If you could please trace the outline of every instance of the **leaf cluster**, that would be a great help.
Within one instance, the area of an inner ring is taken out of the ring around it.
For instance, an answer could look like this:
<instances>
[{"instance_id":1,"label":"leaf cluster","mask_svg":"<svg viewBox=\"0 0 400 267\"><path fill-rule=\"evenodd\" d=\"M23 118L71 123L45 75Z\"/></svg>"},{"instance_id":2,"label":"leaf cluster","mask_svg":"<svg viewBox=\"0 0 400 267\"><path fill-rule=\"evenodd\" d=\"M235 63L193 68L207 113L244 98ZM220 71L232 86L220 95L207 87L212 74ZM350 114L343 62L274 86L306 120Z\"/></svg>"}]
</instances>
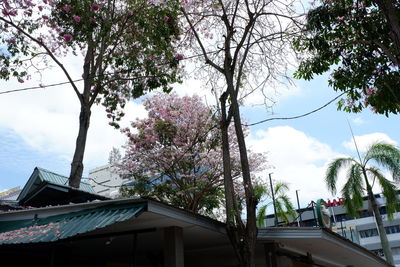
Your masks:
<instances>
[{"instance_id":1,"label":"leaf cluster","mask_svg":"<svg viewBox=\"0 0 400 267\"><path fill-rule=\"evenodd\" d=\"M312 79L314 75L318 75L331 70L332 73L328 83L337 91L347 92L347 100L342 99L339 103L339 108L349 112L358 112L369 105L377 113L388 115L390 113L397 114L400 110L400 91L399 60L400 52L394 41L394 32L384 13L376 3L376 1L337 0L339 1L323 1L321 5L309 11L304 35L295 41L295 46L298 51L308 53L307 57L302 61L295 75L296 78ZM398 2L394 1L397 15L400 9Z\"/></svg>"}]
</instances>

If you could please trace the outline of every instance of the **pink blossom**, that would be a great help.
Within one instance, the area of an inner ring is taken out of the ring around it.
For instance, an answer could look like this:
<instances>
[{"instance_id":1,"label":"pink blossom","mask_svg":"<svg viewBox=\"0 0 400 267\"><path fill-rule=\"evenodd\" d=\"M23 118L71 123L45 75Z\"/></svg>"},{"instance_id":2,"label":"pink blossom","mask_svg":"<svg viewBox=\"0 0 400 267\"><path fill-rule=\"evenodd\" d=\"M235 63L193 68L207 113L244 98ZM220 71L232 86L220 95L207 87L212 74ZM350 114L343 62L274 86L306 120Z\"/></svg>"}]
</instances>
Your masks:
<instances>
[{"instance_id":1,"label":"pink blossom","mask_svg":"<svg viewBox=\"0 0 400 267\"><path fill-rule=\"evenodd\" d=\"M62 9L64 10L62 11L69 12L71 10L71 6L69 5L65 5Z\"/></svg>"},{"instance_id":2,"label":"pink blossom","mask_svg":"<svg viewBox=\"0 0 400 267\"><path fill-rule=\"evenodd\" d=\"M15 38L10 38L12 39L8 39L7 42L7 43L11 44L16 43L16 42Z\"/></svg>"},{"instance_id":3,"label":"pink blossom","mask_svg":"<svg viewBox=\"0 0 400 267\"><path fill-rule=\"evenodd\" d=\"M75 15L72 16L72 17L74 21L79 23L81 20L81 18L79 16Z\"/></svg>"},{"instance_id":4,"label":"pink blossom","mask_svg":"<svg viewBox=\"0 0 400 267\"><path fill-rule=\"evenodd\" d=\"M168 22L170 18L168 17L170 16L165 15L163 18L164 22Z\"/></svg>"},{"instance_id":5,"label":"pink blossom","mask_svg":"<svg viewBox=\"0 0 400 267\"><path fill-rule=\"evenodd\" d=\"M20 83L24 83L24 80L20 78L18 78L18 82Z\"/></svg>"},{"instance_id":6,"label":"pink blossom","mask_svg":"<svg viewBox=\"0 0 400 267\"><path fill-rule=\"evenodd\" d=\"M175 54L175 58L179 60L183 60L184 58L183 54L177 53Z\"/></svg>"},{"instance_id":7,"label":"pink blossom","mask_svg":"<svg viewBox=\"0 0 400 267\"><path fill-rule=\"evenodd\" d=\"M64 36L64 41L67 43L72 41L73 37L71 34L64 34L63 38Z\"/></svg>"},{"instance_id":8,"label":"pink blossom","mask_svg":"<svg viewBox=\"0 0 400 267\"><path fill-rule=\"evenodd\" d=\"M97 10L101 9L101 6L95 3L91 5L91 9L94 11L98 11Z\"/></svg>"}]
</instances>

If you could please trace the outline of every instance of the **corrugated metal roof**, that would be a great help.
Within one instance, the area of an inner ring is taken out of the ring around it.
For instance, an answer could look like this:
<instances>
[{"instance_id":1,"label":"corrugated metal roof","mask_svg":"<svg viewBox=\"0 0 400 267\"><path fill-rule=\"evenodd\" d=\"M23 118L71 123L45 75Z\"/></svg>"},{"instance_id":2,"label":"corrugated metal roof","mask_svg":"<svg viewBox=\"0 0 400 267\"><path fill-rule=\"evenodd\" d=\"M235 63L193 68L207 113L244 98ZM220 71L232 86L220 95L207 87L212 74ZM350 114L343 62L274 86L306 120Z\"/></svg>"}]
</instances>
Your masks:
<instances>
[{"instance_id":1,"label":"corrugated metal roof","mask_svg":"<svg viewBox=\"0 0 400 267\"><path fill-rule=\"evenodd\" d=\"M127 220L140 213L145 210L145 203L137 203L135 204L120 206L108 206L92 209L71 213L54 216L46 218L40 218L29 220L7 221L0 222L0 244L17 244L28 243L51 242L89 232L119 222Z\"/></svg>"},{"instance_id":2,"label":"corrugated metal roof","mask_svg":"<svg viewBox=\"0 0 400 267\"><path fill-rule=\"evenodd\" d=\"M59 185L64 185L68 186L68 177L61 175L55 173L45 169L37 167L37 168L39 172L39 176L42 180L43 181L47 181L47 182ZM81 181L79 189L90 193L96 193L91 185L87 183Z\"/></svg>"}]
</instances>

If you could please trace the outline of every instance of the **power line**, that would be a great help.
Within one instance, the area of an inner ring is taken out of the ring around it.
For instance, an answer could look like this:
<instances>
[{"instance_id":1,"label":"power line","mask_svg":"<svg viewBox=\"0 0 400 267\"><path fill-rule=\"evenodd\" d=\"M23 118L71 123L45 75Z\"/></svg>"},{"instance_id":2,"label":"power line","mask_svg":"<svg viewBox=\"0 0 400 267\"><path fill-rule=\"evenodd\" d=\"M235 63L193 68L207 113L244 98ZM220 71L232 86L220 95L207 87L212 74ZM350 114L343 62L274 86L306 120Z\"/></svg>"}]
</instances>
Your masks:
<instances>
[{"instance_id":1,"label":"power line","mask_svg":"<svg viewBox=\"0 0 400 267\"><path fill-rule=\"evenodd\" d=\"M324 108L339 98L347 92L344 92L332 99L328 102L322 106L309 112L305 113L301 115L290 117L281 117L271 118L259 121L254 123L248 124L242 124L245 126L252 126L260 124L268 121L277 120L288 120L295 119L307 116L320 110Z\"/></svg>"},{"instance_id":2,"label":"power line","mask_svg":"<svg viewBox=\"0 0 400 267\"><path fill-rule=\"evenodd\" d=\"M33 87L28 87L24 88L16 89L0 92L0 96L2 94L6 94L16 92L31 90L40 89L44 89L49 87L53 87L70 83L69 81L65 81L67 82L63 82L46 85L42 85ZM82 79L76 79L78 80L73 80L73 82L76 82L84 80Z\"/></svg>"},{"instance_id":3,"label":"power line","mask_svg":"<svg viewBox=\"0 0 400 267\"><path fill-rule=\"evenodd\" d=\"M61 82L52 84L36 86L32 87L28 87L10 90L0 92L0 96L2 94L7 94L17 92L32 90L43 89L50 87L53 87L71 83L68 81L64 81L66 82ZM179 61L192 59L197 57L201 57L204 55L202 54L196 54L184 58ZM82 77L81 79L77 79L72 81L73 82L83 81L84 80ZM217 53L219 51L210 51L212 52L208 52L207 54ZM166 63L159 64L161 65L159 66L170 64L170 62ZM107 74L103 74L106 75L111 75L115 73L109 73Z\"/></svg>"}]
</instances>

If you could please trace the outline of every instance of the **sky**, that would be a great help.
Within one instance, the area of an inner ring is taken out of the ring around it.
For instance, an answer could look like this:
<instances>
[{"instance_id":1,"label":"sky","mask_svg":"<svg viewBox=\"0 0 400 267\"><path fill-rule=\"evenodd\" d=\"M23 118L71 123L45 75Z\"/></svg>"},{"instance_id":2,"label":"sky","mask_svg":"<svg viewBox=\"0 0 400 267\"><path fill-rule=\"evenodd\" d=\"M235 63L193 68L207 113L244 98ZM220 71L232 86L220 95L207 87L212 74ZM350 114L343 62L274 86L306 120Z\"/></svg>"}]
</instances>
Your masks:
<instances>
[{"instance_id":1,"label":"sky","mask_svg":"<svg viewBox=\"0 0 400 267\"><path fill-rule=\"evenodd\" d=\"M375 114L368 110L355 114L337 111L337 104L333 103L323 109L303 118L292 120L275 120L250 127L250 134L246 140L249 148L257 152L267 153L268 164L272 167L259 175L266 183L270 172L275 181L286 181L290 188L288 195L295 201L295 191L298 190L301 207L320 198L331 199L340 195L333 196L328 191L324 183L324 176L327 165L332 159L341 156L356 156L348 124L350 123L359 146L363 150L367 145L377 141L383 141L398 145L400 141L400 134L398 126L399 116L392 114L389 118ZM79 104L73 90L66 85L0 95L0 191L19 186L23 187L36 166L40 167L68 176L78 127ZM328 87L328 75L322 75L309 82L295 79L295 86L275 88L276 94L271 95L276 102L271 111L262 106L250 104L262 101L261 95L252 95L248 106L241 108L242 115L249 124L265 119L277 117L289 117L303 114L320 107L338 95L332 88ZM127 141L122 133L109 126L104 107L96 105L93 109L84 163L84 176L87 177L89 170L107 163L109 153L113 147L121 147ZM191 78L174 87L179 96L197 94L212 102L209 90L202 87L202 82ZM123 126L128 126L130 121L147 116L140 100L134 100L127 105ZM21 83L13 80L0 82L0 92L39 85L40 81L34 79ZM64 75L56 68L45 70L41 83L48 84L65 81ZM68 57L62 60L74 78L81 77L80 58ZM344 182L341 176L339 184Z\"/></svg>"}]
</instances>

